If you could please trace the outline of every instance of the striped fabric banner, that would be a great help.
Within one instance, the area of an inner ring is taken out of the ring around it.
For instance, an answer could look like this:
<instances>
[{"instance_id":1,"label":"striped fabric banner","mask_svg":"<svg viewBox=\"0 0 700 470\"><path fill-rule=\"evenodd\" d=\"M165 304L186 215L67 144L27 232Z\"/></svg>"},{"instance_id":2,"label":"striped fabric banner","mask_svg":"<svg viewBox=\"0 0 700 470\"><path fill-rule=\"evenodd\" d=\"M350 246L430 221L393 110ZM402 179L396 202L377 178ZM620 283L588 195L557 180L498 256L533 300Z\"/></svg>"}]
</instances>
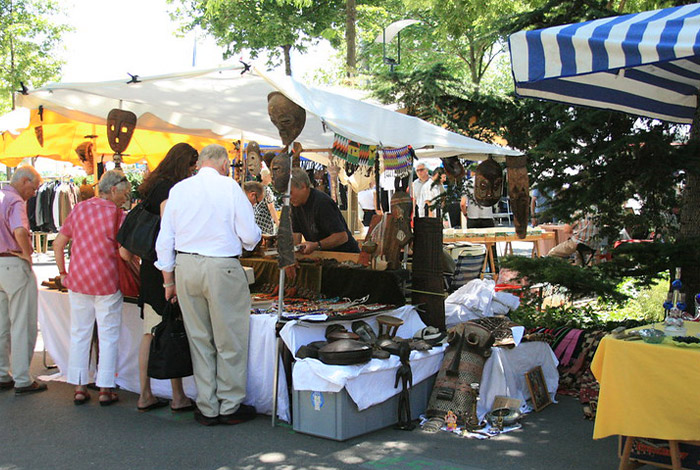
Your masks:
<instances>
[{"instance_id":1,"label":"striped fabric banner","mask_svg":"<svg viewBox=\"0 0 700 470\"><path fill-rule=\"evenodd\" d=\"M678 123L691 123L697 106L697 93L700 86L700 4L682 6L531 31L521 31L510 36L509 41L512 69L518 95L618 111Z\"/></svg>"},{"instance_id":2,"label":"striped fabric banner","mask_svg":"<svg viewBox=\"0 0 700 470\"><path fill-rule=\"evenodd\" d=\"M377 146L362 144L352 141L336 133L333 144L332 155L339 158L352 163L365 166L373 166L377 155Z\"/></svg>"},{"instance_id":3,"label":"striped fabric banner","mask_svg":"<svg viewBox=\"0 0 700 470\"><path fill-rule=\"evenodd\" d=\"M384 169L386 176L403 177L409 175L412 170L412 162L415 155L410 145L405 147L390 149L382 149L383 157Z\"/></svg>"}]
</instances>

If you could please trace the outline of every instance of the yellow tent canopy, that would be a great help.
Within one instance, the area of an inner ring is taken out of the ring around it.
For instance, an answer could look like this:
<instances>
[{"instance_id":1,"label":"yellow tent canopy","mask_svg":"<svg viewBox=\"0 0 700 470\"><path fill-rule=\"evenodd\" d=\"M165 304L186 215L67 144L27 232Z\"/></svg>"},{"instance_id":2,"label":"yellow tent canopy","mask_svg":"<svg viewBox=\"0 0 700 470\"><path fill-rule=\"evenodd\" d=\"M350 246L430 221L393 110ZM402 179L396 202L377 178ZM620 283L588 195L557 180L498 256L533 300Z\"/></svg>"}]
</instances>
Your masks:
<instances>
[{"instance_id":1,"label":"yellow tent canopy","mask_svg":"<svg viewBox=\"0 0 700 470\"><path fill-rule=\"evenodd\" d=\"M101 123L76 121L49 110L34 109L29 111L30 117L26 127L20 128L18 134L14 134L8 130L1 133L0 152L0 163L10 166L16 166L25 158L39 156L80 165L75 149L81 142L90 141L96 145L95 153L98 159L102 156L108 161L114 153L108 143L105 119ZM138 124L129 145L123 156L123 162L129 164L145 160L151 169L155 168L173 145L182 142L188 143L198 150L209 144L216 143L224 146L231 151L234 144L216 138L207 131L191 131L163 122L160 130L139 129ZM143 116L139 121L144 119L157 120L154 116ZM39 140L39 135L43 135L43 146ZM192 135L189 131L206 135Z\"/></svg>"}]
</instances>

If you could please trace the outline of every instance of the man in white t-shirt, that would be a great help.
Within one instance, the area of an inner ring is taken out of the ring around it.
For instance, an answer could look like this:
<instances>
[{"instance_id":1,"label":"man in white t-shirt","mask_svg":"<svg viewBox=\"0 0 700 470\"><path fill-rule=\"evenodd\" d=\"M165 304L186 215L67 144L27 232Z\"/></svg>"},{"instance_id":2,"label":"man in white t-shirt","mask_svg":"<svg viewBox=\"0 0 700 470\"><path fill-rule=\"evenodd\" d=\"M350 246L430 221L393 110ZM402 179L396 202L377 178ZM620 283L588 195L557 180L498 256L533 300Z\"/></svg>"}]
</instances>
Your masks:
<instances>
[{"instance_id":1,"label":"man in white t-shirt","mask_svg":"<svg viewBox=\"0 0 700 470\"><path fill-rule=\"evenodd\" d=\"M424 204L422 200L422 192L423 186L430 180L430 175L426 166L424 163L418 163L415 168L417 179L413 181L412 191L412 195L414 200L414 205L422 208Z\"/></svg>"}]
</instances>

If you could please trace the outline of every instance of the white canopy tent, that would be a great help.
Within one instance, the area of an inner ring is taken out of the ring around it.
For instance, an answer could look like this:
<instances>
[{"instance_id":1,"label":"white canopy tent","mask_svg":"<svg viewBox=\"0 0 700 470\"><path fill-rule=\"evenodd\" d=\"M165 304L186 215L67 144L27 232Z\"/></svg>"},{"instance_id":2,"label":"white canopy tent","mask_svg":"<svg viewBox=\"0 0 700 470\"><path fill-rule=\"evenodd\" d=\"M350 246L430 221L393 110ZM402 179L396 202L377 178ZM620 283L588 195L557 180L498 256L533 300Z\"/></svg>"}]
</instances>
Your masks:
<instances>
[{"instance_id":1,"label":"white canopy tent","mask_svg":"<svg viewBox=\"0 0 700 470\"><path fill-rule=\"evenodd\" d=\"M332 147L334 132L363 144L378 145L388 148L411 145L421 157L444 157L458 155L474 160L483 160L489 155L502 159L506 155L519 155L520 152L489 144L454 133L417 118L401 114L382 107L305 85L291 77L269 74L256 69L245 71L243 66L236 66L148 77L139 77L134 81L121 80L89 83L63 83L51 84L16 97L18 105L33 109L40 106L70 118L82 121L104 124L109 110L119 108L134 112L139 119L137 128L168 131L168 126L175 126L201 136L216 138L255 140L261 144L281 145L277 130L270 121L267 112L267 95L274 90L280 92L307 110L307 124L298 140L306 150L326 150Z\"/></svg>"}]
</instances>

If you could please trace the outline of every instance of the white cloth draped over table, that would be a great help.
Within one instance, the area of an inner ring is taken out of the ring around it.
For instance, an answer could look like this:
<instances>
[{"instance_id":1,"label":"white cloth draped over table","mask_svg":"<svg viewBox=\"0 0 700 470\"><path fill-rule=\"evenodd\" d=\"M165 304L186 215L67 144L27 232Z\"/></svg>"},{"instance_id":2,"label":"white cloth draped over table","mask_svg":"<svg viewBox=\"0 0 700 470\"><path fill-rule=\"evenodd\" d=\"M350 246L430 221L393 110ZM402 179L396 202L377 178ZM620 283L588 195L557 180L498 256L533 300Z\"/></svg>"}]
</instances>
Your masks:
<instances>
[{"instance_id":1,"label":"white cloth draped over table","mask_svg":"<svg viewBox=\"0 0 700 470\"><path fill-rule=\"evenodd\" d=\"M271 414L274 376L275 333L276 315L252 315L250 320L247 390L247 396L243 403L255 406L258 413ZM62 373L67 370L70 341L70 307L68 294L50 290L39 289L38 316L44 343L49 353ZM143 328L138 306L125 302L120 333L116 383L120 388L139 394L138 361L138 350L143 332ZM286 380L284 369L280 367L280 379L278 389L278 418L290 422L288 394L286 392ZM150 379L154 395L171 398L172 394L169 380ZM187 377L183 381L186 394L191 398L196 397L196 388L192 377Z\"/></svg>"},{"instance_id":2,"label":"white cloth draped over table","mask_svg":"<svg viewBox=\"0 0 700 470\"><path fill-rule=\"evenodd\" d=\"M384 401L400 391L394 388L395 374L400 362L396 355L387 360L372 359L369 363L353 366L331 366L314 359L297 360L293 372L295 390L307 390L337 392L344 387L361 410ZM558 384L557 360L551 349L545 342L523 343L514 349L492 348L492 355L486 362L482 379L478 413L482 417L490 408L496 395L502 395L523 399L530 396L523 374L537 365L541 366L552 400ZM250 328L247 391L245 404L254 405L259 413L271 414L273 391L276 314L251 315ZM50 290L39 289L39 321L46 348L61 372L67 370L70 339L70 309L68 294ZM120 336L116 383L122 388L138 394L139 389L138 370L138 350L142 333L142 322L137 305L125 303ZM291 351L310 342L324 339L325 328L330 324L292 321L285 325L280 334ZM444 346L427 352L412 351L411 358L414 385L436 372L442 363ZM405 320L398 330L397 337L409 337L425 326L413 306L407 305L386 314ZM280 366L280 382L278 388L278 418L290 422L289 406L284 368ZM157 396L171 397L170 380L151 379L153 391ZM184 379L185 392L190 398L197 395L192 376ZM377 332L376 317L364 319ZM352 321L341 321L343 325L350 330Z\"/></svg>"},{"instance_id":3,"label":"white cloth draped over table","mask_svg":"<svg viewBox=\"0 0 700 470\"><path fill-rule=\"evenodd\" d=\"M550 346L544 342L525 342L512 349L493 347L491 356L485 363L481 382L477 413L480 419L483 419L486 413L491 410L495 396L503 396L520 399L522 404L531 396L525 378L525 373L537 366L541 366L549 395L553 402L558 388L559 376L557 368L558 361Z\"/></svg>"},{"instance_id":4,"label":"white cloth draped over table","mask_svg":"<svg viewBox=\"0 0 700 470\"><path fill-rule=\"evenodd\" d=\"M296 361L293 372L293 385L295 390L337 392L345 388L360 410L384 401L400 391L394 388L395 374L400 363L396 355L387 360L373 359L366 364L350 366L331 366L310 358ZM559 377L557 369L558 362L549 345L543 342L528 342L511 349L494 347L490 358L486 361L482 378L477 412L481 419L491 408L495 397L500 395L521 399L523 404L530 395L525 379L525 373L536 366L541 366L550 395L553 401L557 390ZM280 335L291 351L295 351L301 346L314 341L324 340L324 332L329 323L315 323L300 321L291 321L281 329ZM411 362L414 385L438 371L442 363L445 346L425 352L412 351ZM403 319L405 323L397 330L397 337L409 338L424 326L414 306L408 305L392 311L390 315ZM518 341L522 338L524 327L515 327L513 332ZM376 318L367 318L366 322L377 332ZM346 329L350 330L352 321L339 321Z\"/></svg>"},{"instance_id":5,"label":"white cloth draped over table","mask_svg":"<svg viewBox=\"0 0 700 470\"><path fill-rule=\"evenodd\" d=\"M345 366L327 365L316 359L309 358L296 361L293 370L293 385L295 390L302 390L326 392L337 392L345 388L350 396L357 405L360 411L383 402L401 391L401 382L398 388L394 388L396 372L400 364L399 357L392 355L388 360L373 359L364 364ZM290 321L282 328L280 335L289 349L295 352L302 346L314 341L325 340L325 329L330 323L343 325L348 331L352 331L353 320L326 322ZM412 351L410 356L413 380L413 384L416 385L439 370L443 357L445 345L426 352ZM407 305L384 314L402 319L404 323L398 328L396 336L402 338L410 338L419 330L426 327L414 306ZM378 324L375 316L363 319L378 334Z\"/></svg>"}]
</instances>

